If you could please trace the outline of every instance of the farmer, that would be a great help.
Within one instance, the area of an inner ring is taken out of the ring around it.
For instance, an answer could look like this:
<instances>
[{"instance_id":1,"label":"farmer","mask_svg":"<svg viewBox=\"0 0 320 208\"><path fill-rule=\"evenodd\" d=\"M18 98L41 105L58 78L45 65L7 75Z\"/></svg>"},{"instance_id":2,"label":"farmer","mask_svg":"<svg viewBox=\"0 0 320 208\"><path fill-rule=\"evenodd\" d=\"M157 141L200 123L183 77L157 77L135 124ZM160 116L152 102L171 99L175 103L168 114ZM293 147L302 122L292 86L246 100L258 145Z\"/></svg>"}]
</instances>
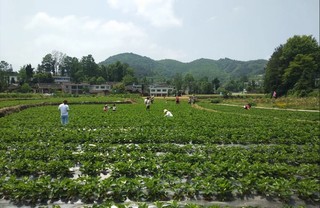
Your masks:
<instances>
[{"instance_id":1,"label":"farmer","mask_svg":"<svg viewBox=\"0 0 320 208\"><path fill-rule=\"evenodd\" d=\"M109 108L107 104L105 104L104 108L103 106L103 111L107 112Z\"/></svg>"},{"instance_id":2,"label":"farmer","mask_svg":"<svg viewBox=\"0 0 320 208\"><path fill-rule=\"evenodd\" d=\"M62 104L59 105L58 110L60 110L61 118L61 123L62 125L66 125L68 122L68 115L69 107L67 103L67 100L64 100Z\"/></svg>"},{"instance_id":3,"label":"farmer","mask_svg":"<svg viewBox=\"0 0 320 208\"><path fill-rule=\"evenodd\" d=\"M116 106L117 105L113 104L112 109L112 111L116 111Z\"/></svg>"},{"instance_id":4,"label":"farmer","mask_svg":"<svg viewBox=\"0 0 320 208\"><path fill-rule=\"evenodd\" d=\"M277 94L276 91L274 91L272 96L275 100L277 98Z\"/></svg>"},{"instance_id":5,"label":"farmer","mask_svg":"<svg viewBox=\"0 0 320 208\"><path fill-rule=\"evenodd\" d=\"M251 104L249 103L245 105L244 107L245 108L243 109L250 110L251 106Z\"/></svg>"},{"instance_id":6,"label":"farmer","mask_svg":"<svg viewBox=\"0 0 320 208\"><path fill-rule=\"evenodd\" d=\"M165 115L163 116L168 117L173 117L173 114L169 111L166 109L164 109L164 113Z\"/></svg>"},{"instance_id":7,"label":"farmer","mask_svg":"<svg viewBox=\"0 0 320 208\"><path fill-rule=\"evenodd\" d=\"M149 97L148 97L144 100L144 104L146 105L146 110L150 110L151 101Z\"/></svg>"},{"instance_id":8,"label":"farmer","mask_svg":"<svg viewBox=\"0 0 320 208\"><path fill-rule=\"evenodd\" d=\"M176 104L179 104L180 103L179 96L176 96Z\"/></svg>"}]
</instances>

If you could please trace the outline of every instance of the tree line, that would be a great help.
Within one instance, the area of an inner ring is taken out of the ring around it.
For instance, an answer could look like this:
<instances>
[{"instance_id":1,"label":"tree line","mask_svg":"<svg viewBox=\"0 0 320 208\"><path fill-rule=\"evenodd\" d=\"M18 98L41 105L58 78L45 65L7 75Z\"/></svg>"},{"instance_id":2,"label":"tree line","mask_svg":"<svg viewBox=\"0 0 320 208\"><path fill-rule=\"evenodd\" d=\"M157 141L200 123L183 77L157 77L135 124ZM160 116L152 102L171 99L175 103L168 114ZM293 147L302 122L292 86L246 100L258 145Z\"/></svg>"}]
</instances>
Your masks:
<instances>
[{"instance_id":1,"label":"tree line","mask_svg":"<svg viewBox=\"0 0 320 208\"><path fill-rule=\"evenodd\" d=\"M320 48L318 42L314 37L305 35L299 36L296 35L288 39L286 43L277 47L268 62L266 67L264 83L264 92L270 92L276 91L278 95L289 95L306 96L311 93L318 90L320 78Z\"/></svg>"},{"instance_id":2,"label":"tree line","mask_svg":"<svg viewBox=\"0 0 320 208\"><path fill-rule=\"evenodd\" d=\"M317 90L319 86L320 78L320 48L318 43L314 37L305 35L299 36L296 35L288 39L286 43L277 47L273 53L266 66L264 76L259 80L250 78L251 80L246 76L232 78L225 83L221 83L217 77L210 81L207 76L196 80L190 72L185 75L178 73L173 77L169 78L163 78L157 81L174 86L177 91L184 92L202 94L208 94L220 92L226 93L231 92L239 92L246 88L248 92L269 93L276 91L278 95L290 95L305 96ZM80 60L57 51L53 51L43 57L42 62L35 68L28 64L20 68L19 72L19 81L20 85L31 85L37 83L50 83L54 82L53 76L69 76L72 82L77 83L85 82L92 84L100 84L108 82L121 82L120 87L123 91L125 85L136 83L139 84L149 85L154 83L154 79L146 77L135 77L134 73L134 69L125 63L117 62L107 65L96 64L92 55L83 56ZM8 86L7 75L13 71L11 65L4 61L0 62L0 91L5 91Z\"/></svg>"}]
</instances>

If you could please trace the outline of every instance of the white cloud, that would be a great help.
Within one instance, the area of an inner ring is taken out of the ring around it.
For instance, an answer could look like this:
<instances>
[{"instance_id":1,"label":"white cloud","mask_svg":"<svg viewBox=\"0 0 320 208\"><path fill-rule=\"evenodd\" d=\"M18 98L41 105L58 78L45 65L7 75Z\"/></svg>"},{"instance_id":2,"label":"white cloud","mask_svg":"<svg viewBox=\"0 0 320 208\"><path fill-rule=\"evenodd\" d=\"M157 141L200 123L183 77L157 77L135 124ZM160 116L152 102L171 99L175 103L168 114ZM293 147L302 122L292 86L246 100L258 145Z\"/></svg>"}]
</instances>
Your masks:
<instances>
[{"instance_id":1,"label":"white cloud","mask_svg":"<svg viewBox=\"0 0 320 208\"><path fill-rule=\"evenodd\" d=\"M244 9L243 8L243 7L233 7L232 10L234 12L239 12Z\"/></svg>"},{"instance_id":2,"label":"white cloud","mask_svg":"<svg viewBox=\"0 0 320 208\"><path fill-rule=\"evenodd\" d=\"M88 17L81 17L72 15L61 17L50 16L50 15L42 12L34 15L24 27L26 34L31 35L30 42L28 42L24 48L29 48L28 54L42 58L32 65L39 64L44 56L54 50L59 51L68 55L80 58L91 53L97 62L103 61L110 56L118 53L127 52L132 52L140 54L147 55L157 58L165 57L172 58L180 58L184 55L180 52L177 53L173 50L164 48L154 43L144 30L131 22L121 22L114 20L107 20L95 19Z\"/></svg>"},{"instance_id":3,"label":"white cloud","mask_svg":"<svg viewBox=\"0 0 320 208\"><path fill-rule=\"evenodd\" d=\"M216 16L212 16L207 20L209 21L213 21L217 20L217 17Z\"/></svg>"},{"instance_id":4,"label":"white cloud","mask_svg":"<svg viewBox=\"0 0 320 208\"><path fill-rule=\"evenodd\" d=\"M30 22L26 24L25 29L29 32L42 31L37 35L51 33L61 36L62 38L66 38L74 36L77 40L85 37L92 36L93 38L96 36L102 36L106 38L119 37L127 38L128 37L133 38L137 38L146 37L145 33L142 28L138 27L130 22L121 22L114 20L103 21L98 19L93 19L89 17L66 16L61 18L49 16L48 14L44 13L38 13L32 18Z\"/></svg>"},{"instance_id":5,"label":"white cloud","mask_svg":"<svg viewBox=\"0 0 320 208\"><path fill-rule=\"evenodd\" d=\"M124 13L131 13L137 16L142 17L152 25L156 27L163 27L182 26L182 20L176 17L173 6L174 0L108 0L109 6L114 9L120 10Z\"/></svg>"}]
</instances>

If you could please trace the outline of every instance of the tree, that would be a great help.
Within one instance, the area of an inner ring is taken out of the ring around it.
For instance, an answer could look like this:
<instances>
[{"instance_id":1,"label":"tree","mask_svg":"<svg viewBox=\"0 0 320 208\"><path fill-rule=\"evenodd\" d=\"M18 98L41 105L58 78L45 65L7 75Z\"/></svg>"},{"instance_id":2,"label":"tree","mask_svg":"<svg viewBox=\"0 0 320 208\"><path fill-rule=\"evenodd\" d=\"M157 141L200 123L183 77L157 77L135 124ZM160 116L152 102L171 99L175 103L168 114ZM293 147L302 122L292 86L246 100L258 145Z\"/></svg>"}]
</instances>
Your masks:
<instances>
[{"instance_id":1,"label":"tree","mask_svg":"<svg viewBox=\"0 0 320 208\"><path fill-rule=\"evenodd\" d=\"M4 61L1 61L0 64L0 92L5 91L7 89L8 85L9 73L12 72L12 68L11 64L8 63Z\"/></svg>"},{"instance_id":2,"label":"tree","mask_svg":"<svg viewBox=\"0 0 320 208\"><path fill-rule=\"evenodd\" d=\"M255 81L256 80L251 80L251 82L248 82L248 87L247 91L250 92L254 92L256 89L257 85Z\"/></svg>"},{"instance_id":3,"label":"tree","mask_svg":"<svg viewBox=\"0 0 320 208\"><path fill-rule=\"evenodd\" d=\"M77 58L76 57L70 58L72 57L68 57L65 59L65 63L64 66L66 69L67 74L70 76L72 82L79 83L81 78L80 76L84 73L82 73L81 65Z\"/></svg>"},{"instance_id":4,"label":"tree","mask_svg":"<svg viewBox=\"0 0 320 208\"><path fill-rule=\"evenodd\" d=\"M98 84L96 83L97 81L96 77L92 77L89 79L89 83L92 84Z\"/></svg>"},{"instance_id":5,"label":"tree","mask_svg":"<svg viewBox=\"0 0 320 208\"><path fill-rule=\"evenodd\" d=\"M316 75L317 64L316 63L311 55L306 55L298 54L293 61L291 61L289 66L285 71L283 78L284 86L289 89L293 89L295 91L299 91L304 90L309 92L315 87L314 82Z\"/></svg>"},{"instance_id":6,"label":"tree","mask_svg":"<svg viewBox=\"0 0 320 208\"><path fill-rule=\"evenodd\" d=\"M64 59L66 58L66 54L64 54L61 52L57 51L53 51L52 54L52 56L54 60L54 73L52 74L56 75L60 74L60 75L64 76L65 72L64 70L65 68L63 67L64 63Z\"/></svg>"},{"instance_id":7,"label":"tree","mask_svg":"<svg viewBox=\"0 0 320 208\"><path fill-rule=\"evenodd\" d=\"M280 92L282 88L281 86L282 84L282 74L284 73L283 64L281 58L282 53L283 49L283 45L279 45L281 46L277 47L269 60L266 67L265 75L264 88L265 92L270 92L277 91L279 95L281 93L282 95L282 92Z\"/></svg>"},{"instance_id":8,"label":"tree","mask_svg":"<svg viewBox=\"0 0 320 208\"><path fill-rule=\"evenodd\" d=\"M101 72L106 80L111 81L117 82L121 82L126 75L131 75L129 76L134 77L134 71L128 64L124 64L119 61L118 61L114 63L107 66L108 67L103 67L101 68Z\"/></svg>"},{"instance_id":9,"label":"tree","mask_svg":"<svg viewBox=\"0 0 320 208\"><path fill-rule=\"evenodd\" d=\"M119 84L115 84L113 87L113 92L116 93L124 93L125 91L125 87L123 83L117 83Z\"/></svg>"},{"instance_id":10,"label":"tree","mask_svg":"<svg viewBox=\"0 0 320 208\"><path fill-rule=\"evenodd\" d=\"M128 85L132 84L137 82L137 79L131 75L130 74L126 74L123 78L122 81L125 86Z\"/></svg>"},{"instance_id":11,"label":"tree","mask_svg":"<svg viewBox=\"0 0 320 208\"><path fill-rule=\"evenodd\" d=\"M27 82L31 82L33 77L34 71L33 72L34 68L32 68L31 64L29 64L25 67L26 75Z\"/></svg>"},{"instance_id":12,"label":"tree","mask_svg":"<svg viewBox=\"0 0 320 208\"><path fill-rule=\"evenodd\" d=\"M100 65L99 68L101 75L106 81L110 81L111 80L110 75L110 73L108 69L105 65Z\"/></svg>"},{"instance_id":13,"label":"tree","mask_svg":"<svg viewBox=\"0 0 320 208\"><path fill-rule=\"evenodd\" d=\"M238 92L242 90L243 86L243 83L239 80L232 80L234 79L231 80L227 83L224 85L224 88L228 91L234 92Z\"/></svg>"},{"instance_id":14,"label":"tree","mask_svg":"<svg viewBox=\"0 0 320 208\"><path fill-rule=\"evenodd\" d=\"M189 92L189 94L191 94L195 92L195 80L192 74L188 73L187 73L184 78L183 83L183 88L184 90L188 90Z\"/></svg>"},{"instance_id":15,"label":"tree","mask_svg":"<svg viewBox=\"0 0 320 208\"><path fill-rule=\"evenodd\" d=\"M214 78L212 81L213 89L215 94L216 90L220 87L220 80L218 78Z\"/></svg>"},{"instance_id":16,"label":"tree","mask_svg":"<svg viewBox=\"0 0 320 208\"><path fill-rule=\"evenodd\" d=\"M88 78L96 76L99 74L98 71L98 65L96 64L94 59L90 53L88 56L83 56L80 62L81 68L83 72L84 75L90 77Z\"/></svg>"},{"instance_id":17,"label":"tree","mask_svg":"<svg viewBox=\"0 0 320 208\"><path fill-rule=\"evenodd\" d=\"M23 93L27 93L32 91L32 89L28 83L26 83L22 84L22 85L19 90L19 91Z\"/></svg>"},{"instance_id":18,"label":"tree","mask_svg":"<svg viewBox=\"0 0 320 208\"><path fill-rule=\"evenodd\" d=\"M43 59L41 64L41 68L40 66L41 71L40 71L41 73L43 68L44 72L55 74L55 60L53 56L51 55L53 54L47 54Z\"/></svg>"},{"instance_id":19,"label":"tree","mask_svg":"<svg viewBox=\"0 0 320 208\"><path fill-rule=\"evenodd\" d=\"M213 87L212 88L212 84L213 83L209 82L209 78L205 76L206 77L202 77L199 81L198 84L199 90L198 88L199 92L198 93L204 94L208 94L212 93Z\"/></svg>"},{"instance_id":20,"label":"tree","mask_svg":"<svg viewBox=\"0 0 320 208\"><path fill-rule=\"evenodd\" d=\"M11 72L13 72L12 65L8 63L5 61L1 61L0 64L0 71Z\"/></svg>"},{"instance_id":21,"label":"tree","mask_svg":"<svg viewBox=\"0 0 320 208\"><path fill-rule=\"evenodd\" d=\"M176 91L176 93L179 93L180 90L182 90L183 81L182 76L180 73L176 73L173 79L173 81Z\"/></svg>"},{"instance_id":22,"label":"tree","mask_svg":"<svg viewBox=\"0 0 320 208\"><path fill-rule=\"evenodd\" d=\"M53 83L54 81L54 80L51 73L43 72L39 72L41 73L36 73L33 78L34 78L33 81L35 83Z\"/></svg>"},{"instance_id":23,"label":"tree","mask_svg":"<svg viewBox=\"0 0 320 208\"><path fill-rule=\"evenodd\" d=\"M18 77L20 84L21 85L27 81L27 77L25 67L27 66L23 66L23 68L22 66L18 72Z\"/></svg>"},{"instance_id":24,"label":"tree","mask_svg":"<svg viewBox=\"0 0 320 208\"><path fill-rule=\"evenodd\" d=\"M99 76L96 81L98 85L99 84L103 84L107 82L106 81L102 76Z\"/></svg>"},{"instance_id":25,"label":"tree","mask_svg":"<svg viewBox=\"0 0 320 208\"><path fill-rule=\"evenodd\" d=\"M302 35L304 36L296 36L289 38L285 44L278 47L270 58L268 63L266 67L264 87L265 91L268 92L277 91L277 95L284 95L291 91L299 90L304 89L309 89L310 91L315 88L314 81L315 83L316 78L319 78L320 66L317 61L319 60L320 48L315 38L311 36ZM309 82L306 81L307 77L311 79ZM300 77L304 74L304 78ZM302 78L301 82L299 80Z\"/></svg>"},{"instance_id":26,"label":"tree","mask_svg":"<svg viewBox=\"0 0 320 208\"><path fill-rule=\"evenodd\" d=\"M18 75L20 82L20 84L26 83L30 83L32 80L34 73L34 68L32 68L31 64L27 64L29 65L26 65L20 68L19 73L18 71Z\"/></svg>"}]
</instances>

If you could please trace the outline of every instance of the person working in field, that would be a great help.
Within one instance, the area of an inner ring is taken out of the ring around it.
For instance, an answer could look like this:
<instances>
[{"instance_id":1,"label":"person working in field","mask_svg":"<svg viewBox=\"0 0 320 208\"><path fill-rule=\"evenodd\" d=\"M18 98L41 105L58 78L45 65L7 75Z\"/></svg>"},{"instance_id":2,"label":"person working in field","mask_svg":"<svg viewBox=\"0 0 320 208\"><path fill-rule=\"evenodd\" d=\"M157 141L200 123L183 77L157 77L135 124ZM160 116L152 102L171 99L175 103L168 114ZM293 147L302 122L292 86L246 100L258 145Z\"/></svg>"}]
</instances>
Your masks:
<instances>
[{"instance_id":1,"label":"person working in field","mask_svg":"<svg viewBox=\"0 0 320 208\"><path fill-rule=\"evenodd\" d=\"M173 117L173 114L169 111L166 109L164 109L164 113L165 115L163 116L168 117Z\"/></svg>"},{"instance_id":2,"label":"person working in field","mask_svg":"<svg viewBox=\"0 0 320 208\"><path fill-rule=\"evenodd\" d=\"M180 102L179 96L176 96L176 104L179 104Z\"/></svg>"},{"instance_id":3,"label":"person working in field","mask_svg":"<svg viewBox=\"0 0 320 208\"><path fill-rule=\"evenodd\" d=\"M275 100L277 98L277 94L275 90L272 95L272 96Z\"/></svg>"},{"instance_id":4,"label":"person working in field","mask_svg":"<svg viewBox=\"0 0 320 208\"><path fill-rule=\"evenodd\" d=\"M103 108L103 111L107 112L109 108L110 107L106 104Z\"/></svg>"},{"instance_id":5,"label":"person working in field","mask_svg":"<svg viewBox=\"0 0 320 208\"><path fill-rule=\"evenodd\" d=\"M67 103L67 100L64 100L62 104L59 105L58 110L60 111L61 117L61 123L62 125L66 125L67 124L69 119L68 120L68 115L69 107Z\"/></svg>"},{"instance_id":6,"label":"person working in field","mask_svg":"<svg viewBox=\"0 0 320 208\"><path fill-rule=\"evenodd\" d=\"M245 108L243 109L250 110L251 106L251 104L247 104L243 107Z\"/></svg>"},{"instance_id":7,"label":"person working in field","mask_svg":"<svg viewBox=\"0 0 320 208\"><path fill-rule=\"evenodd\" d=\"M113 104L112 109L112 111L116 111L116 106L117 105Z\"/></svg>"},{"instance_id":8,"label":"person working in field","mask_svg":"<svg viewBox=\"0 0 320 208\"><path fill-rule=\"evenodd\" d=\"M150 110L151 101L149 97L148 97L144 100L144 104L146 105L146 110Z\"/></svg>"}]
</instances>

